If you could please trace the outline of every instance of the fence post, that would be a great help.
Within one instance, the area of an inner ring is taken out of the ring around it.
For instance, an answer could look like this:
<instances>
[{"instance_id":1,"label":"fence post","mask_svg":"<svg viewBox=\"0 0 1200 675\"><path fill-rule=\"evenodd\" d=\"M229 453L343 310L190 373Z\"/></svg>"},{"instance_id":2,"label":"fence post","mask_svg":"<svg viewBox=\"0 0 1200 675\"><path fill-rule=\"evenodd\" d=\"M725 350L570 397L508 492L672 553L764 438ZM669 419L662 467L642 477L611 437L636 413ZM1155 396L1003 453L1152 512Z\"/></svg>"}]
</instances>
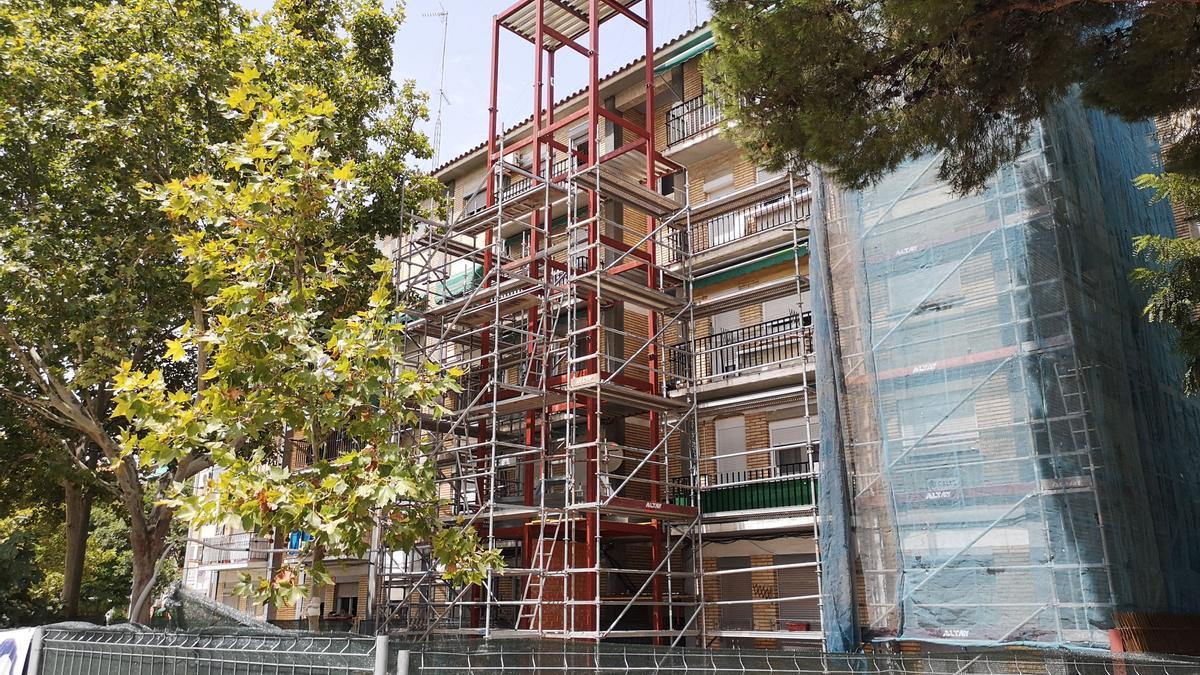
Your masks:
<instances>
[{"instance_id":1,"label":"fence post","mask_svg":"<svg viewBox=\"0 0 1200 675\"><path fill-rule=\"evenodd\" d=\"M388 675L388 634L376 635L374 675Z\"/></svg>"},{"instance_id":2,"label":"fence post","mask_svg":"<svg viewBox=\"0 0 1200 675\"><path fill-rule=\"evenodd\" d=\"M44 627L37 627L34 631L31 641L28 661L26 665L26 672L29 675L40 675L40 665L41 655L44 633Z\"/></svg>"},{"instance_id":3,"label":"fence post","mask_svg":"<svg viewBox=\"0 0 1200 675\"><path fill-rule=\"evenodd\" d=\"M398 650L396 660L396 666L395 675L408 675L409 671L409 664L410 650Z\"/></svg>"}]
</instances>

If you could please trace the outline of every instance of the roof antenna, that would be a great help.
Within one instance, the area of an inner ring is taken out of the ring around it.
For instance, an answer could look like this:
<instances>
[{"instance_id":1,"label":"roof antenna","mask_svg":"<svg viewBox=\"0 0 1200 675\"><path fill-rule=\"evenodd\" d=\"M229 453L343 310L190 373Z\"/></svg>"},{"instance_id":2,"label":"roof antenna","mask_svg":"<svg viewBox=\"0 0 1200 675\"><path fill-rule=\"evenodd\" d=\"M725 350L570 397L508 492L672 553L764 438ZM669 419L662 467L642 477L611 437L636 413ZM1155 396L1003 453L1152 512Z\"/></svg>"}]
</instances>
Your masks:
<instances>
[{"instance_id":1,"label":"roof antenna","mask_svg":"<svg viewBox=\"0 0 1200 675\"><path fill-rule=\"evenodd\" d=\"M691 27L695 27L698 23L698 0L690 0L689 5L689 19Z\"/></svg>"},{"instance_id":2,"label":"roof antenna","mask_svg":"<svg viewBox=\"0 0 1200 675\"><path fill-rule=\"evenodd\" d=\"M443 103L450 104L449 100L445 93L444 86L445 60L447 42L448 22L448 13L443 4L439 2L440 11L423 13L422 16L440 18L442 25L442 50L439 71L439 85L437 95L437 107L432 141L433 153L431 164L431 171L438 167L440 159L440 151L442 135L442 109Z\"/></svg>"}]
</instances>

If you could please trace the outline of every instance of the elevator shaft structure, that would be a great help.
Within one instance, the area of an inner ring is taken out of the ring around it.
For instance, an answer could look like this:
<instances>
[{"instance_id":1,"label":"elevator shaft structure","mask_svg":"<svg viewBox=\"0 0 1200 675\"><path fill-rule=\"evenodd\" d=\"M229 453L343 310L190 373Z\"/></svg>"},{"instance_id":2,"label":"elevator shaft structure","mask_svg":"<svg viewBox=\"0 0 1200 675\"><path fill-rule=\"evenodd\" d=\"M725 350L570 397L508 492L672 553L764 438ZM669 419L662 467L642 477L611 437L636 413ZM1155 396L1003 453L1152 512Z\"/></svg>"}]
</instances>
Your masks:
<instances>
[{"instance_id":1,"label":"elevator shaft structure","mask_svg":"<svg viewBox=\"0 0 1200 675\"><path fill-rule=\"evenodd\" d=\"M653 0L523 0L494 17L485 206L444 223L414 217L397 249L397 281L413 367L429 362L464 370L463 391L445 400L446 415L423 418L417 435L431 450L448 525L476 530L485 545L502 551L507 564L478 585L461 587L446 582L426 546L405 552L381 552L376 564L380 629L423 635L531 636L593 640L616 639L674 644L703 630L696 449L696 405L690 389L692 290L687 236L688 208L656 190L661 177L683 170L654 150ZM622 112L602 103L599 85L600 29L608 21L625 21L644 34L645 99ZM501 31L513 33L534 46L533 114L523 133L498 133ZM587 70L582 105L556 110L553 81L568 57Z\"/></svg>"}]
</instances>

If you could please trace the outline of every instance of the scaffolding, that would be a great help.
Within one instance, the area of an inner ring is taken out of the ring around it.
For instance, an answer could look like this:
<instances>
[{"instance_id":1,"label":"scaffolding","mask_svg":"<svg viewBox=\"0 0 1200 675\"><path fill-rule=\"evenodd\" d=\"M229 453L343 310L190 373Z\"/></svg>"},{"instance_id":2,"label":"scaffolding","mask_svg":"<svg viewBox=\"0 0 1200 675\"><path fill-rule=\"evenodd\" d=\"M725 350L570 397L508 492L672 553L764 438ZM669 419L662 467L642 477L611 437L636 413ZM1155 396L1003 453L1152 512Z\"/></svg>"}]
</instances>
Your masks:
<instances>
[{"instance_id":1,"label":"scaffolding","mask_svg":"<svg viewBox=\"0 0 1200 675\"><path fill-rule=\"evenodd\" d=\"M674 644L701 631L702 599L695 405L689 365L693 306L687 237L689 209L655 190L660 177L683 170L654 150L653 0L522 0L494 18L485 205L446 223L409 216L408 233L396 248L397 286L413 365L431 362L465 371L463 391L445 400L446 416L423 416L416 433L431 449L447 526L475 529L486 546L502 551L507 564L476 586L454 586L424 546L408 552L379 551L376 563L376 616L380 630L412 633L649 641ZM627 21L645 32L645 98L636 120L600 105L598 29L612 18ZM500 31L515 33L535 46L534 111L528 135L509 142L497 135ZM572 113L556 116L553 87L556 54L564 48L581 54L587 68L586 104ZM587 142L571 148L559 138L570 124L587 124ZM620 129L620 143L604 143L603 128Z\"/></svg>"},{"instance_id":2,"label":"scaffolding","mask_svg":"<svg viewBox=\"0 0 1200 675\"><path fill-rule=\"evenodd\" d=\"M1187 606L1189 543L1170 533L1192 508L1177 499L1171 481L1146 480L1168 466L1182 479L1196 470L1180 434L1197 408L1169 390L1171 357L1152 342L1166 338L1133 320L1142 305L1127 280L1134 261L1127 248L1130 231L1169 231L1169 211L1146 208L1132 189L1132 178L1150 167L1156 152L1143 125L1128 125L1084 109L1077 99L1067 99L1039 124L1024 153L973 195L957 196L937 178L938 156L911 161L866 191L834 191L819 226L818 263L828 293L818 321L830 337L829 380L821 379L845 422L825 427L831 457L845 462L822 467L845 493L822 495L827 535L854 527L853 539L822 541L826 558L843 570L858 565L863 578L856 599L843 582L830 606L830 623L862 627L864 640L918 640L990 643L1020 642L1108 647L1117 609L1176 610ZM1139 394L1151 381L1160 400Z\"/></svg>"}]
</instances>

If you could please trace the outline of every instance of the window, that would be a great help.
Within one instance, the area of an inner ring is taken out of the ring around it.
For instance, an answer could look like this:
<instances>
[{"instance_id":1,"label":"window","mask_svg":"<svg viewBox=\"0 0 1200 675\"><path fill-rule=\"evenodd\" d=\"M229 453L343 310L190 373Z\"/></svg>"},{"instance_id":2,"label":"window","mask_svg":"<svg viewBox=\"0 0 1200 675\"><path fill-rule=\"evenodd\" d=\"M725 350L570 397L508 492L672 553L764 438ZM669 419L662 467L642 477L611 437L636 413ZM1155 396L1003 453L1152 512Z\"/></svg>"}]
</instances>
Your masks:
<instances>
[{"instance_id":1,"label":"window","mask_svg":"<svg viewBox=\"0 0 1200 675\"><path fill-rule=\"evenodd\" d=\"M714 376L737 372L739 368L739 347L736 343L739 337L740 315L738 310L731 310L713 315L711 331L712 337L710 371L709 375Z\"/></svg>"},{"instance_id":2,"label":"window","mask_svg":"<svg viewBox=\"0 0 1200 675\"><path fill-rule=\"evenodd\" d=\"M928 445L935 439L948 440L953 436L965 434L975 435L977 424L974 398L963 400L968 392L941 392L925 395L911 395L897 400L896 405L902 433L906 447L923 437L922 445Z\"/></svg>"},{"instance_id":3,"label":"window","mask_svg":"<svg viewBox=\"0 0 1200 675\"><path fill-rule=\"evenodd\" d=\"M717 176L705 182L704 186L704 190L707 200L711 201L732 193L734 189L733 173L730 171Z\"/></svg>"},{"instance_id":4,"label":"window","mask_svg":"<svg viewBox=\"0 0 1200 675\"><path fill-rule=\"evenodd\" d=\"M585 124L576 127L569 132L568 139L569 137L568 145L573 152L577 153L576 166L587 165L588 141L587 125Z\"/></svg>"},{"instance_id":5,"label":"window","mask_svg":"<svg viewBox=\"0 0 1200 675\"><path fill-rule=\"evenodd\" d=\"M815 596L811 599L781 601L778 610L779 629L787 631L812 630L819 630L820 620L820 609L818 595L817 571L815 567L799 567L776 570L776 578L779 597ZM816 562L815 556L811 554L793 554L789 555L776 555L774 559L776 565L786 565Z\"/></svg>"},{"instance_id":6,"label":"window","mask_svg":"<svg viewBox=\"0 0 1200 675\"><path fill-rule=\"evenodd\" d=\"M714 217L708 221L708 227L709 247L715 247L740 238L746 234L746 212L742 210L736 210L730 213L722 214ZM735 191L733 173L730 171L705 182L704 189L707 201L712 201L731 194Z\"/></svg>"},{"instance_id":7,"label":"window","mask_svg":"<svg viewBox=\"0 0 1200 675\"><path fill-rule=\"evenodd\" d=\"M335 586L335 596L334 615L352 617L358 615L358 600L359 584L356 582L352 583L337 583Z\"/></svg>"},{"instance_id":8,"label":"window","mask_svg":"<svg viewBox=\"0 0 1200 675\"><path fill-rule=\"evenodd\" d=\"M819 440L818 419L812 419L811 424L801 417L770 421L769 426L770 443L774 451L776 466L781 474L800 473L809 470L809 444Z\"/></svg>"},{"instance_id":9,"label":"window","mask_svg":"<svg viewBox=\"0 0 1200 675\"><path fill-rule=\"evenodd\" d=\"M765 183L783 176L787 173L783 170L775 171L771 171L760 167L756 167L756 182L760 184Z\"/></svg>"},{"instance_id":10,"label":"window","mask_svg":"<svg viewBox=\"0 0 1200 675\"><path fill-rule=\"evenodd\" d=\"M750 571L739 573L724 574L719 577L720 601L748 601L752 599L752 588ZM724 630L753 630L753 604L749 602L738 604L720 605L719 629ZM750 566L750 558L745 556L721 557L717 559L717 570L748 570Z\"/></svg>"},{"instance_id":11,"label":"window","mask_svg":"<svg viewBox=\"0 0 1200 675\"><path fill-rule=\"evenodd\" d=\"M715 446L718 476L724 476L735 473L746 471L746 458L745 454L746 447L744 418L739 416L716 420L715 426Z\"/></svg>"},{"instance_id":12,"label":"window","mask_svg":"<svg viewBox=\"0 0 1200 675\"><path fill-rule=\"evenodd\" d=\"M464 203L463 212L466 215L471 215L485 208L486 204L486 192L481 185L477 192L467 198Z\"/></svg>"},{"instance_id":13,"label":"window","mask_svg":"<svg viewBox=\"0 0 1200 675\"><path fill-rule=\"evenodd\" d=\"M956 262L932 266L924 266L913 271L892 275L887 282L888 302L893 312L902 312L910 310L919 303L930 304L957 298L962 296L961 275Z\"/></svg>"},{"instance_id":14,"label":"window","mask_svg":"<svg viewBox=\"0 0 1200 675\"><path fill-rule=\"evenodd\" d=\"M801 312L801 297L797 294L791 294L787 296L766 301L762 303L762 312L764 321L773 321L794 316L799 316Z\"/></svg>"},{"instance_id":15,"label":"window","mask_svg":"<svg viewBox=\"0 0 1200 675\"><path fill-rule=\"evenodd\" d=\"M669 174L664 176L660 180L660 193L665 196L670 196L674 194L675 190L675 184L676 174Z\"/></svg>"}]
</instances>

